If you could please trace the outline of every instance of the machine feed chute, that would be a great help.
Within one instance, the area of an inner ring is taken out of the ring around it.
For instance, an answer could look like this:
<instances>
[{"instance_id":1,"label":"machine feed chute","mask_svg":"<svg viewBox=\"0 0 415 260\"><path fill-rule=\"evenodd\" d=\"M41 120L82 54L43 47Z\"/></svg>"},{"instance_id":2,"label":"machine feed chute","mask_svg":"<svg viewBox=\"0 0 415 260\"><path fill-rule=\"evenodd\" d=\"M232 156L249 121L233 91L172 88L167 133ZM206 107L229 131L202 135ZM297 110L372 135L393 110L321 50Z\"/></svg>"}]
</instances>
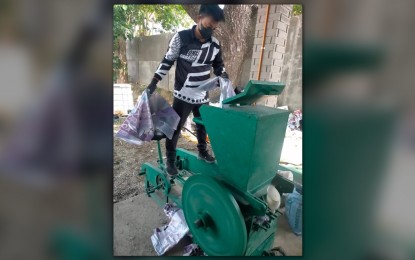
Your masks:
<instances>
[{"instance_id":1,"label":"machine feed chute","mask_svg":"<svg viewBox=\"0 0 415 260\"><path fill-rule=\"evenodd\" d=\"M289 112L285 110L261 106L254 106L250 105L261 97L266 94L278 94L282 92L285 84L260 81L250 81L243 92L231 98L224 100L223 104L230 104L222 109L211 106L204 106L200 109L204 124L207 130L218 165L221 174L225 180L242 190L253 193L264 186L270 183L275 175L276 170L281 154L287 123Z\"/></svg>"}]
</instances>

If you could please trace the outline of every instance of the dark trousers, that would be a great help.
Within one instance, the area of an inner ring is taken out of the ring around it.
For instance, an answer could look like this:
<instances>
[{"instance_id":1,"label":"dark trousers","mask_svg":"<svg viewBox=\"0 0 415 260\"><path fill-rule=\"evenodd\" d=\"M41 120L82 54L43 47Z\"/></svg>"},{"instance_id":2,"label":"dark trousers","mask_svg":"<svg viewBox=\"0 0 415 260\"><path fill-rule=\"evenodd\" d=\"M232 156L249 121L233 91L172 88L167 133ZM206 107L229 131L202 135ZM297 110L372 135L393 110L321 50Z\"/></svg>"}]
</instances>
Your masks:
<instances>
[{"instance_id":1,"label":"dark trousers","mask_svg":"<svg viewBox=\"0 0 415 260\"><path fill-rule=\"evenodd\" d=\"M180 132L186 121L191 111L194 117L201 117L199 109L203 104L192 104L188 103L174 97L173 104L173 108L180 117L180 120L176 130L173 135L172 139L170 140L166 137L166 151L171 152L177 151L176 150L177 143L180 135ZM200 153L207 150L206 134L206 130L204 126L196 123L196 134L198 142L197 147Z\"/></svg>"}]
</instances>

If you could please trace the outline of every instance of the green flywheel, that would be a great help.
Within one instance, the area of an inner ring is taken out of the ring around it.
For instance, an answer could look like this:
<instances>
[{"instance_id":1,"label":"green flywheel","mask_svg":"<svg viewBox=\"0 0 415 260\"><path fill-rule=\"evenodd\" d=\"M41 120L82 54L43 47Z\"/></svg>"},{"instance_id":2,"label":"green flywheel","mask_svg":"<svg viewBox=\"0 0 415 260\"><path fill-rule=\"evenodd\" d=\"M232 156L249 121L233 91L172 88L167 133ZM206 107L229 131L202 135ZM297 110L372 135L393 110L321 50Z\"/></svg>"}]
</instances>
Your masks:
<instances>
[{"instance_id":1,"label":"green flywheel","mask_svg":"<svg viewBox=\"0 0 415 260\"><path fill-rule=\"evenodd\" d=\"M183 209L186 221L193 236L198 244L208 256L236 256L245 254L247 242L247 233L245 224L239 206L230 192L220 183L211 177L204 175L193 175L185 182L182 195L182 201Z\"/></svg>"}]
</instances>

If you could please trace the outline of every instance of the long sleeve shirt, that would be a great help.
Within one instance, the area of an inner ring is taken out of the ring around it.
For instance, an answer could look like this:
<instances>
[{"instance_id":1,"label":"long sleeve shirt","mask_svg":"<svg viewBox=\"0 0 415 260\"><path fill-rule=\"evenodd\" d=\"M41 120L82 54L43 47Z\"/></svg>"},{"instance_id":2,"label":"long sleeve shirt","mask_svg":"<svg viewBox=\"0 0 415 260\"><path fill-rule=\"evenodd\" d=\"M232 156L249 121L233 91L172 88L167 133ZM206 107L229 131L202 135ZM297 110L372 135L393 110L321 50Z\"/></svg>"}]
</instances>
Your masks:
<instances>
[{"instance_id":1,"label":"long sleeve shirt","mask_svg":"<svg viewBox=\"0 0 415 260\"><path fill-rule=\"evenodd\" d=\"M213 71L216 76L220 76L225 70L222 57L221 47L218 40L213 36L203 43L198 40L195 35L196 24L190 29L181 31L176 33L170 41L167 52L157 69L154 75L158 80L162 80L171 68L175 61L177 61L175 74L174 97L182 100L188 103L194 104L209 103L207 92L199 89L198 86L209 80L211 68L213 67Z\"/></svg>"}]
</instances>

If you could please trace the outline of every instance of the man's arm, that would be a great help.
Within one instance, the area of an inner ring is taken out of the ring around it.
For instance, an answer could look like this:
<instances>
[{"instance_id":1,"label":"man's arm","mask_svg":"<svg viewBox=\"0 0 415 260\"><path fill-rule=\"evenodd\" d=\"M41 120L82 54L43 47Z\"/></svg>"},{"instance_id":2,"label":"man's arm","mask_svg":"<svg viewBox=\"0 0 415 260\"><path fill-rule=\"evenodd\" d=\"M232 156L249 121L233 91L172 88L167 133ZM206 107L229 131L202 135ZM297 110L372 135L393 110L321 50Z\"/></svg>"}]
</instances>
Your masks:
<instances>
[{"instance_id":1,"label":"man's arm","mask_svg":"<svg viewBox=\"0 0 415 260\"><path fill-rule=\"evenodd\" d=\"M176 33L170 41L169 46L169 47L165 56L158 67L154 75L158 80L162 80L171 68L174 63L179 56L180 52L181 45L182 45L179 33Z\"/></svg>"},{"instance_id":2,"label":"man's arm","mask_svg":"<svg viewBox=\"0 0 415 260\"><path fill-rule=\"evenodd\" d=\"M149 86L147 87L150 91L150 93L153 93L155 89L158 82L163 79L171 68L172 66L179 56L182 43L180 37L178 33L176 33L170 41L169 46L167 52L164 57L157 69Z\"/></svg>"}]
</instances>

